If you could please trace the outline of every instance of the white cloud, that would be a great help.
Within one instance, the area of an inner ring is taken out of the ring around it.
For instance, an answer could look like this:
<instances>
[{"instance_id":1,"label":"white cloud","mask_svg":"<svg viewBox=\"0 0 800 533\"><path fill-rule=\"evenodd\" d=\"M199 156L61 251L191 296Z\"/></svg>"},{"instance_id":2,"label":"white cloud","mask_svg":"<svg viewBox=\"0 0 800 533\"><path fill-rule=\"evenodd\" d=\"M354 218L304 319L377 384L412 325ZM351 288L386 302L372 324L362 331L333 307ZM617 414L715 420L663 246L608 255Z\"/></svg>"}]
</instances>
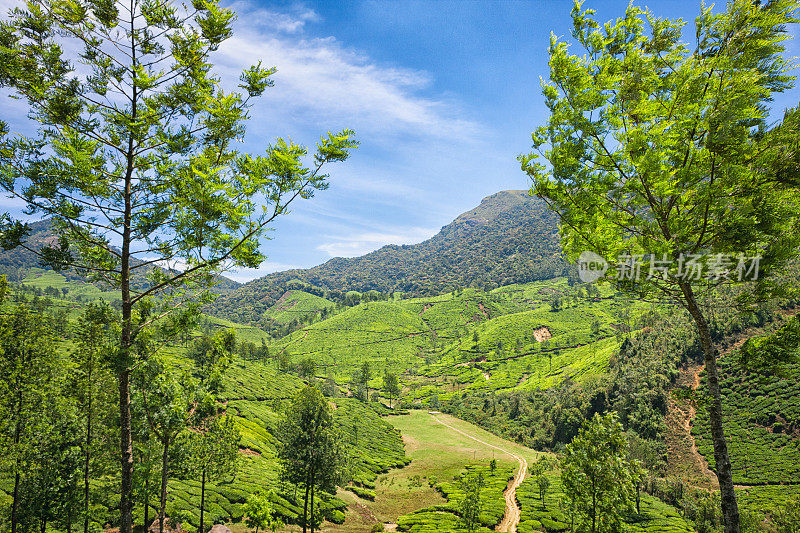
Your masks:
<instances>
[{"instance_id":1,"label":"white cloud","mask_svg":"<svg viewBox=\"0 0 800 533\"><path fill-rule=\"evenodd\" d=\"M220 46L219 65L231 75L261 60L265 66L276 66L275 84L253 108L252 113L255 122L261 117L260 108L272 123L280 113L287 122L307 121L310 125L320 122L352 126L359 134L376 133L419 137L435 136L468 139L476 137L479 130L477 124L463 116L457 105L443 97L423 94L430 89L433 81L427 72L400 67L380 65L364 54L344 46L333 37L304 38L301 31L307 21L317 15L302 11L298 14L276 14L267 11L266 24L260 14L265 11L253 7L249 2L238 2L233 6L239 14L234 36Z\"/></svg>"},{"instance_id":2,"label":"white cloud","mask_svg":"<svg viewBox=\"0 0 800 533\"><path fill-rule=\"evenodd\" d=\"M355 257L368 253L388 244L400 245L417 243L425 240L436 234L437 229L414 227L402 228L395 232L390 233L374 232L356 233L344 236L329 237L332 241L319 245L317 249L326 253L331 257Z\"/></svg>"},{"instance_id":3,"label":"white cloud","mask_svg":"<svg viewBox=\"0 0 800 533\"><path fill-rule=\"evenodd\" d=\"M260 8L256 8L246 2L239 1L233 3L230 7L242 18L247 17L248 24L253 25L267 31L275 31L292 34L302 31L307 23L320 20L319 16L314 10L301 5L296 5L291 8L289 13L281 12Z\"/></svg>"}]
</instances>

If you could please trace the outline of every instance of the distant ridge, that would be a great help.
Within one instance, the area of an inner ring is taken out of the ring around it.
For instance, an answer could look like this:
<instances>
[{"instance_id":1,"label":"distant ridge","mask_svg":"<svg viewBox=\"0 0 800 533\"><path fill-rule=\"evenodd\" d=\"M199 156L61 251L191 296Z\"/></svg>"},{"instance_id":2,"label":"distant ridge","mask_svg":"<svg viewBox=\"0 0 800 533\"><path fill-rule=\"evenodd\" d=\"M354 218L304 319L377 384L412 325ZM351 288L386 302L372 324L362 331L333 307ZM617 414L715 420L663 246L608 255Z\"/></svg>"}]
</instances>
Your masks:
<instances>
[{"instance_id":1,"label":"distant ridge","mask_svg":"<svg viewBox=\"0 0 800 533\"><path fill-rule=\"evenodd\" d=\"M27 275L31 268L42 268L39 262L39 257L33 252L22 247L18 247L11 250L0 250L0 274L5 275L11 281L20 281ZM46 219L27 223L30 231L25 243L30 248L37 250L47 244L52 245L57 242L57 236L53 233L50 220ZM216 292L230 291L239 286L239 282L218 275L216 284L213 289ZM149 283L145 278L146 271L138 270L134 275L133 282L135 286L141 287ZM69 280L78 281L86 281L86 278L74 270L59 272ZM133 259L133 264L138 264L137 260Z\"/></svg>"},{"instance_id":2,"label":"distant ridge","mask_svg":"<svg viewBox=\"0 0 800 533\"><path fill-rule=\"evenodd\" d=\"M262 313L279 299L289 287L289 282L297 280L329 292L334 297L353 291L375 290L386 293L394 291L417 295L432 295L467 286L495 286L552 278L564 273L566 264L561 257L556 215L549 210L542 200L528 195L527 191L507 190L485 197L478 206L462 214L431 238L416 245L388 245L365 255L353 258L334 258L321 265L308 269L295 269L276 273L254 280L219 298L214 307L216 312L229 318L245 322L258 322Z\"/></svg>"}]
</instances>

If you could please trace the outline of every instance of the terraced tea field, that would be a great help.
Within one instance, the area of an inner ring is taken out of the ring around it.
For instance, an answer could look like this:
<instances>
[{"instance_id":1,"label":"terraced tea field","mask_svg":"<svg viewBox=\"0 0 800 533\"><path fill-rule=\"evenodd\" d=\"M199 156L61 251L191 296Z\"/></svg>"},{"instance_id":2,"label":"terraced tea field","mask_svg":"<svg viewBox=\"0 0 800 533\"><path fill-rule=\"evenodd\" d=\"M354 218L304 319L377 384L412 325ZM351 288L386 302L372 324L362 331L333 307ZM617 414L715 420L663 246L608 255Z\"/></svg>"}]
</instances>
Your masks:
<instances>
[{"instance_id":1,"label":"terraced tea field","mask_svg":"<svg viewBox=\"0 0 800 533\"><path fill-rule=\"evenodd\" d=\"M733 470L733 479L744 505L754 511L769 512L790 497L800 495L800 365L796 364L784 366L784 375L749 373L741 369L735 362L736 352L720 360L720 385L723 396L724 423ZM707 410L699 408L692 429L699 453L704 455L712 470L714 466L713 446L711 441Z\"/></svg>"},{"instance_id":2,"label":"terraced tea field","mask_svg":"<svg viewBox=\"0 0 800 533\"><path fill-rule=\"evenodd\" d=\"M372 389L380 389L384 370L401 375L407 389L404 394L406 406L427 406L434 395L443 400L455 393L517 389L522 390L551 387L568 378L577 381L604 373L609 359L619 347L616 331L629 327L647 308L646 304L633 302L604 287L590 295L582 289L571 287L562 279L503 287L487 292L471 288L434 297L368 302L345 309L326 319L307 326L273 343L269 349L287 354L294 363L307 357L315 360L321 373L335 378L340 385L347 385L352 373L367 361L373 369ZM297 290L286 298L299 298Z\"/></svg>"}]
</instances>

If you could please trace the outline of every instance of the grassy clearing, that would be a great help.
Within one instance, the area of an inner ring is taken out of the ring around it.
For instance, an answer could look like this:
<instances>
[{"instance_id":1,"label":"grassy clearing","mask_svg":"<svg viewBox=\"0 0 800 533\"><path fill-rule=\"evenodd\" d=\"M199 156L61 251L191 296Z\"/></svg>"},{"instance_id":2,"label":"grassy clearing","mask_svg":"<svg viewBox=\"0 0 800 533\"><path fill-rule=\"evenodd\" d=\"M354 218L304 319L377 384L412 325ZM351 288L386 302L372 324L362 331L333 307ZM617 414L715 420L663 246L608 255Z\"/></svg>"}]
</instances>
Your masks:
<instances>
[{"instance_id":1,"label":"grassy clearing","mask_svg":"<svg viewBox=\"0 0 800 533\"><path fill-rule=\"evenodd\" d=\"M516 460L502 452L480 443L442 424L442 422L490 444L495 445L533 461L542 454L498 437L474 425L444 414L432 415L424 410L412 410L408 415L390 416L386 420L402 433L406 453L411 460L408 466L379 475L374 490L376 500L370 501L348 492L337 495L348 504L347 519L342 526L328 525L325 532L369 532L376 523L399 523L412 531L452 531L458 524L452 509L459 496L453 480L468 468L488 469L489 460L497 459L497 468L492 478L483 493L486 511L481 518L485 523L493 525L502 518L504 507L501 493L518 465Z\"/></svg>"}]
</instances>

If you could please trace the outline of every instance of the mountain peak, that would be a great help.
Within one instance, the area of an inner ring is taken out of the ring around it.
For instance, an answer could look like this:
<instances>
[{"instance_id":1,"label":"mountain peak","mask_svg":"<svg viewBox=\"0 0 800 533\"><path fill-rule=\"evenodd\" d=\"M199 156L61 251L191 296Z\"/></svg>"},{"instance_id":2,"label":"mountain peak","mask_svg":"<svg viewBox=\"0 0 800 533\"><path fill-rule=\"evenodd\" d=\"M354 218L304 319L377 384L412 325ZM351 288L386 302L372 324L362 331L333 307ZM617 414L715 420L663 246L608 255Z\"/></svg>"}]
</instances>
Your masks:
<instances>
[{"instance_id":1,"label":"mountain peak","mask_svg":"<svg viewBox=\"0 0 800 533\"><path fill-rule=\"evenodd\" d=\"M454 220L453 224L485 225L493 220L501 214L526 203L540 201L530 196L526 190L507 190L495 193L484 198L478 206L462 214Z\"/></svg>"}]
</instances>

